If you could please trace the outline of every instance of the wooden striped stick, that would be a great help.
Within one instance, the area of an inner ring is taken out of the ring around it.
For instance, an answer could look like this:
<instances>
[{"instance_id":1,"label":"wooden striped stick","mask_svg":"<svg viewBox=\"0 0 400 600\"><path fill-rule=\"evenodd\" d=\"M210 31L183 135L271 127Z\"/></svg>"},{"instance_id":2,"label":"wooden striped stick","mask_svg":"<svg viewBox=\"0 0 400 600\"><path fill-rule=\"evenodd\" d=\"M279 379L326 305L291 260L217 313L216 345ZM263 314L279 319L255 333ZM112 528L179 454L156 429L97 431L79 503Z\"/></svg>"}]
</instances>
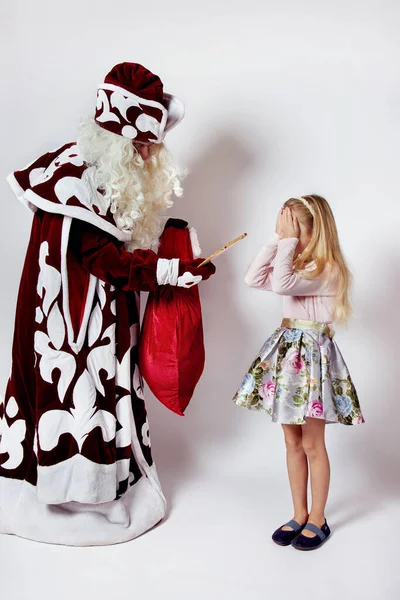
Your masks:
<instances>
[{"instance_id":1,"label":"wooden striped stick","mask_svg":"<svg viewBox=\"0 0 400 600\"><path fill-rule=\"evenodd\" d=\"M202 267L210 262L216 257L224 252L229 248L241 240L245 238L249 234L245 233L240 236L234 239L205 259L202 263L198 265L198 268Z\"/></svg>"}]
</instances>

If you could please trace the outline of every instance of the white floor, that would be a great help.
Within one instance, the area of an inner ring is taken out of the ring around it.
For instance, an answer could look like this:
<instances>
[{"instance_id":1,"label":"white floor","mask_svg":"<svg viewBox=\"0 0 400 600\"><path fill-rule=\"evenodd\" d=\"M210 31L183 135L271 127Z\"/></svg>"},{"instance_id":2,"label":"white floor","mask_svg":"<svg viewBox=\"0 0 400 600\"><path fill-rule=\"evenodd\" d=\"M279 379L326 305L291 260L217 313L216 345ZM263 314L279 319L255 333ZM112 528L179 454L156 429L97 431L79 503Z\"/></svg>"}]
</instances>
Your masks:
<instances>
[{"instance_id":1,"label":"white floor","mask_svg":"<svg viewBox=\"0 0 400 600\"><path fill-rule=\"evenodd\" d=\"M344 482L332 495L329 508L330 524L334 533L325 545L317 552L305 553L277 546L270 541L270 532L284 520L290 517L286 485L283 475L276 478L205 477L200 475L189 480L167 470L163 478L164 488L172 503L168 519L155 529L138 539L122 545L96 548L69 548L40 544L9 536L0 536L0 576L2 600L25 600L29 598L44 600L68 600L92 597L99 600L117 597L156 599L214 600L222 598L231 600L288 599L357 599L395 600L400 597L399 553L396 533L400 530L399 507L394 494L383 502L381 492L374 489L373 481L356 490Z\"/></svg>"}]
</instances>

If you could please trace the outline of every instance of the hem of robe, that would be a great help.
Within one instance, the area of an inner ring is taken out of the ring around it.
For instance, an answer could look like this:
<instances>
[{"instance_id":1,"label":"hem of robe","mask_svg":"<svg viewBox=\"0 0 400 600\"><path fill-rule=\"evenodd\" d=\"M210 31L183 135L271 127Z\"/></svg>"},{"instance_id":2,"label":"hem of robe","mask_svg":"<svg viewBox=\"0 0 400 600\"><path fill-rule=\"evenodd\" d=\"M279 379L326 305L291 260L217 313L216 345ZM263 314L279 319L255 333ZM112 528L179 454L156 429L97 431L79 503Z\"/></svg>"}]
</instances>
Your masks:
<instances>
[{"instance_id":1,"label":"hem of robe","mask_svg":"<svg viewBox=\"0 0 400 600\"><path fill-rule=\"evenodd\" d=\"M163 519L166 513L166 505L165 498L149 479L144 476L136 483L119 499L99 504L82 504L74 501L56 505L43 504L38 501L35 486L23 480L0 477L0 533L14 535L31 540L46 543L71 546L97 546L117 544L134 539L155 526Z\"/></svg>"}]
</instances>

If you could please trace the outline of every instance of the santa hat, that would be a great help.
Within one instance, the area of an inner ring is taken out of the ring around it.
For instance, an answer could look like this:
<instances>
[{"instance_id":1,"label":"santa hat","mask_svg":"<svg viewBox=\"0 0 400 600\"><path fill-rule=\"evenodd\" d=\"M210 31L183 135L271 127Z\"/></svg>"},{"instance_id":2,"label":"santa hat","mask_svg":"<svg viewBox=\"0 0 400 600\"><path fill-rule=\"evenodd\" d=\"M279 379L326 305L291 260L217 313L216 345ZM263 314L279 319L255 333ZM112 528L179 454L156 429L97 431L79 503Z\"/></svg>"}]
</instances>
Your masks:
<instances>
[{"instance_id":1,"label":"santa hat","mask_svg":"<svg viewBox=\"0 0 400 600\"><path fill-rule=\"evenodd\" d=\"M95 116L96 123L103 128L111 132L133 140L137 143L162 143L166 133L180 122L184 116L184 105L179 99L163 91L163 84L159 77L152 73L140 64L124 62L117 65L111 70L105 78L104 83L100 85L97 94L97 104Z\"/></svg>"}]
</instances>

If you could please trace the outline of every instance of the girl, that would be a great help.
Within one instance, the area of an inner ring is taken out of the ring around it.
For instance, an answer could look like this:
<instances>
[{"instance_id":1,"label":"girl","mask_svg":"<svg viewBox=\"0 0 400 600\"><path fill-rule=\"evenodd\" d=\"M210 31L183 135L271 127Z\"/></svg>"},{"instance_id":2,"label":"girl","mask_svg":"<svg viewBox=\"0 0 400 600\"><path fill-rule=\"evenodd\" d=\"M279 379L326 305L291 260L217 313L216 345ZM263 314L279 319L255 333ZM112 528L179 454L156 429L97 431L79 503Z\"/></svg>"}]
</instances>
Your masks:
<instances>
[{"instance_id":1,"label":"girl","mask_svg":"<svg viewBox=\"0 0 400 600\"><path fill-rule=\"evenodd\" d=\"M273 422L282 423L287 451L287 466L294 508L294 518L276 530L272 536L273 541L281 545L291 545L298 550L311 550L320 546L331 533L325 517L325 507L329 488L330 468L324 439L325 423L359 424L364 422L356 391L342 356L333 338L332 322L344 323L351 313L348 295L351 276L341 251L334 217L328 202L320 196L310 195L288 200L279 212L274 236L255 258L246 275L245 282L252 287L273 292L283 296L283 322L264 344L234 398L237 405L269 413ZM308 511L307 486L309 469L311 481L312 501L310 514Z\"/></svg>"}]
</instances>

